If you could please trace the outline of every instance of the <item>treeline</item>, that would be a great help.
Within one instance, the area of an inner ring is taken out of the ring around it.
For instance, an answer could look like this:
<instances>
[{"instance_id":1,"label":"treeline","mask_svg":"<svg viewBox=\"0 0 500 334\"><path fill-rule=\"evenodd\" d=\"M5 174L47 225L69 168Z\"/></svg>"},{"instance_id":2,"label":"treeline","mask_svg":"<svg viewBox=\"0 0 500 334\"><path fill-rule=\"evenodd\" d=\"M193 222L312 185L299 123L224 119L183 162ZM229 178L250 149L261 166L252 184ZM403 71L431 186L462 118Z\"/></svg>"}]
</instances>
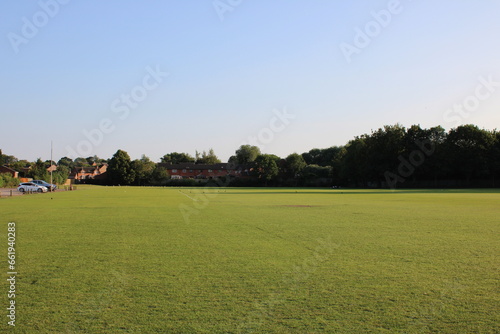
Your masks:
<instances>
[{"instance_id":1,"label":"treeline","mask_svg":"<svg viewBox=\"0 0 500 334\"><path fill-rule=\"evenodd\" d=\"M127 152L119 149L108 162L106 180L97 180L93 183L113 185L157 185L190 186L210 185L215 186L256 186L265 185L280 186L285 185L298 187L301 183L302 173L310 169L316 171L321 170L321 177L325 185L329 185L331 178L331 167L308 166L301 154L294 153L283 159L275 155L261 153L260 149L256 146L242 145L228 161L234 167L246 170L245 177L237 177L233 175L229 175L212 179L171 179L165 166L184 163L201 164L216 164L221 162L211 148L208 153L198 154L194 157L186 153L175 152L164 155L161 159L161 163L156 163L143 155L141 159L131 160Z\"/></svg>"},{"instance_id":2,"label":"treeline","mask_svg":"<svg viewBox=\"0 0 500 334\"><path fill-rule=\"evenodd\" d=\"M438 126L427 129L414 125L408 128L397 125L388 125L370 133L357 136L345 145L321 149L316 148L302 154L294 153L284 158L271 154L263 154L257 146L243 145L227 161L249 171L249 177L224 177L218 180L172 180L163 164L195 163L200 164L214 164L222 162L211 148L208 152L196 153L194 157L186 153L173 152L162 156L160 165L143 155L141 159L131 160L126 151L118 150L111 159L102 159L94 157L72 159L65 157L60 159L57 164L57 179L65 180L71 169L78 167L85 167L97 164L108 163L106 180L95 180L101 183L127 185L202 185L206 183L213 185L236 186L327 186L389 188L412 187L498 187L500 175L500 132L481 129L474 125L463 125L446 132L442 127ZM39 159L34 164L11 156L3 155L0 150L0 164L5 164L19 171L27 165L31 165L28 177L47 180L48 175L46 168L50 162L43 162Z\"/></svg>"},{"instance_id":3,"label":"treeline","mask_svg":"<svg viewBox=\"0 0 500 334\"><path fill-rule=\"evenodd\" d=\"M333 169L332 175L333 181L345 185L359 187L387 187L391 188L404 187L497 187L500 174L500 133L495 130L492 131L481 129L474 125L462 125L447 132L439 126L423 130L418 124L406 129L399 124L392 126L385 126L371 133L356 137L340 150L332 165Z\"/></svg>"},{"instance_id":4,"label":"treeline","mask_svg":"<svg viewBox=\"0 0 500 334\"><path fill-rule=\"evenodd\" d=\"M500 132L481 129L474 125L462 125L447 132L440 126L422 129L418 124L407 128L397 124L388 125L370 133L357 136L343 146L335 146L324 149L314 149L301 154L294 153L284 158L271 154L263 154L257 146L242 145L229 160L230 163L241 165L251 170L251 178L235 178L218 183L231 186L333 186L371 188L448 187L499 187L500 169ZM192 157L188 154L173 152L162 157L162 162L170 163L197 162L196 157ZM169 183L195 185L192 181L173 181ZM211 149L211 155L214 163L219 161ZM163 182L168 184L167 177Z\"/></svg>"},{"instance_id":5,"label":"treeline","mask_svg":"<svg viewBox=\"0 0 500 334\"><path fill-rule=\"evenodd\" d=\"M324 149L313 149L300 155L293 154L284 159L271 155L259 155L254 161L260 184L283 186L322 186L331 185L335 186L369 188L456 187L498 187L500 176L500 132L481 129L474 125L465 125L446 131L440 126L425 128L415 125L408 128L397 125L387 125L371 133L357 136L343 146L335 146ZM238 152L232 159L241 162ZM273 159L277 165L268 162Z\"/></svg>"}]
</instances>

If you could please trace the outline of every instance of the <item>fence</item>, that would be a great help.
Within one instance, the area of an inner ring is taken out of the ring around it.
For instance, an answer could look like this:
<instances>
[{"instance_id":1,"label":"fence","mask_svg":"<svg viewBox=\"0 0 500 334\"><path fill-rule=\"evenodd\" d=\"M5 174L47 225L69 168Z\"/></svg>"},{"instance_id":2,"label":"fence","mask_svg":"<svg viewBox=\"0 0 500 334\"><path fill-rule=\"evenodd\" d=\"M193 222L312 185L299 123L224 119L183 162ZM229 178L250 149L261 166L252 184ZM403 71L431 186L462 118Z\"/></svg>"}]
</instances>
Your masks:
<instances>
[{"instance_id":1,"label":"fence","mask_svg":"<svg viewBox=\"0 0 500 334\"><path fill-rule=\"evenodd\" d=\"M0 187L0 198L5 197L10 197L22 195L27 194L35 194L39 192L31 190L24 191L26 192L21 192L16 189L1 189ZM64 186L64 188L59 188L61 192L62 191L72 191L77 190L77 186L73 185L68 185L70 186Z\"/></svg>"}]
</instances>

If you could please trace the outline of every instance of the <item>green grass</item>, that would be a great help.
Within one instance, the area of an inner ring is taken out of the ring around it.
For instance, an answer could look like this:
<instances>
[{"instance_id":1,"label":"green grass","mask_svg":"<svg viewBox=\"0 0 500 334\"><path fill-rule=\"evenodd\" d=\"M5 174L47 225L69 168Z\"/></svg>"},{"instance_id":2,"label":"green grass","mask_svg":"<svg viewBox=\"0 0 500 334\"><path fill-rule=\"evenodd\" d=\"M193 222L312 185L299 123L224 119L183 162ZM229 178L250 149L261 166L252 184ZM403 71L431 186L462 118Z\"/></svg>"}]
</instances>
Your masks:
<instances>
[{"instance_id":1,"label":"green grass","mask_svg":"<svg viewBox=\"0 0 500 334\"><path fill-rule=\"evenodd\" d=\"M8 220L17 222L17 324L13 332L22 333L364 333L499 333L499 242L500 192L489 190L459 191L374 191L295 189L223 189L96 187L80 187L78 191L0 199L2 252L7 253L6 237ZM8 329L6 316L2 316L0 331ZM0 307L7 307L7 295L3 292ZM3 271L5 277L8 270L5 262Z\"/></svg>"}]
</instances>

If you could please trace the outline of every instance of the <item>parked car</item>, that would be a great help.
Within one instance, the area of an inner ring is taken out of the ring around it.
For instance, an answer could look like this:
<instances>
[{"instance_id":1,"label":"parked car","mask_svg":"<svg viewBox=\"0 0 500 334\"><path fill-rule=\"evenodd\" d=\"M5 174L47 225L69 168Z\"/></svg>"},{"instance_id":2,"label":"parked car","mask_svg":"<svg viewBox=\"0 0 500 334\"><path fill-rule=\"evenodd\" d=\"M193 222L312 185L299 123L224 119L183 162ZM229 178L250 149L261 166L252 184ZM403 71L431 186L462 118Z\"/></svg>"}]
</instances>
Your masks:
<instances>
[{"instance_id":1,"label":"parked car","mask_svg":"<svg viewBox=\"0 0 500 334\"><path fill-rule=\"evenodd\" d=\"M47 187L49 191L55 191L57 189L57 185L53 184L51 184L42 180L33 180L31 182L41 186Z\"/></svg>"},{"instance_id":2,"label":"parked car","mask_svg":"<svg viewBox=\"0 0 500 334\"><path fill-rule=\"evenodd\" d=\"M18 191L25 193L23 192L29 191L38 192L40 193L49 191L48 190L48 188L44 186L41 186L37 184L30 182L26 182L24 183L20 183L19 187L18 188L17 187Z\"/></svg>"}]
</instances>

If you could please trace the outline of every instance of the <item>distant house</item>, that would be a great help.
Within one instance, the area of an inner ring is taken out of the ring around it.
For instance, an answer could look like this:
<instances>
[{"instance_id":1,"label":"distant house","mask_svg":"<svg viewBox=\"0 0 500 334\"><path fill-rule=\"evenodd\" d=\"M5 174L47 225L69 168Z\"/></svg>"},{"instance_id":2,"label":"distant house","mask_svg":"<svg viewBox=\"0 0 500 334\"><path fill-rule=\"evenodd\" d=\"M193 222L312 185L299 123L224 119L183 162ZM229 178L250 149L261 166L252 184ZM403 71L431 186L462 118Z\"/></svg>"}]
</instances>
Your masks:
<instances>
[{"instance_id":1,"label":"distant house","mask_svg":"<svg viewBox=\"0 0 500 334\"><path fill-rule=\"evenodd\" d=\"M250 166L239 165L230 163L206 164L185 163L177 164L160 163L159 166L166 168L172 179L211 179L229 176L230 177L250 177L253 170Z\"/></svg>"},{"instance_id":2,"label":"distant house","mask_svg":"<svg viewBox=\"0 0 500 334\"><path fill-rule=\"evenodd\" d=\"M69 179L74 180L80 181L85 180L95 180L102 179L106 178L107 164L103 164L99 165L95 165L91 167L74 167L70 174Z\"/></svg>"},{"instance_id":3,"label":"distant house","mask_svg":"<svg viewBox=\"0 0 500 334\"><path fill-rule=\"evenodd\" d=\"M0 174L6 173L11 175L12 177L17 178L19 177L19 172L16 171L6 166L0 166Z\"/></svg>"},{"instance_id":4,"label":"distant house","mask_svg":"<svg viewBox=\"0 0 500 334\"><path fill-rule=\"evenodd\" d=\"M27 177L25 176L29 175L29 171L30 172L32 167L30 165L26 165L26 166L22 168L20 172L23 177Z\"/></svg>"},{"instance_id":5,"label":"distant house","mask_svg":"<svg viewBox=\"0 0 500 334\"><path fill-rule=\"evenodd\" d=\"M57 169L57 165L51 165L46 169L48 173L52 172L55 172Z\"/></svg>"}]
</instances>

